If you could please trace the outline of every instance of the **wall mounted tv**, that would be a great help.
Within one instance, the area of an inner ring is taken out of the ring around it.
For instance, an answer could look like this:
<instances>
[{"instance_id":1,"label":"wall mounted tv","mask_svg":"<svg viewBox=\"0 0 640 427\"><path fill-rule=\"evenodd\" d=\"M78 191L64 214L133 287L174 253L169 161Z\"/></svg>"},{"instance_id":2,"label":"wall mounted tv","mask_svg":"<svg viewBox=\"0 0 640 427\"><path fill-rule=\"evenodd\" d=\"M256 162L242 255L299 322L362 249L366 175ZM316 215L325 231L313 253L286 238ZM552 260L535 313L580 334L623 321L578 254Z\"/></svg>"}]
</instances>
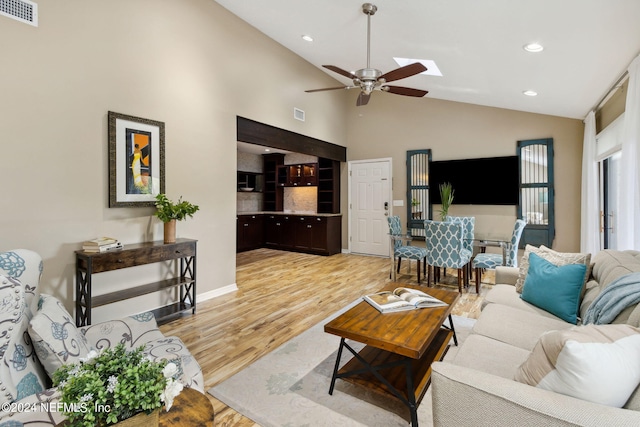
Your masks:
<instances>
[{"instance_id":1,"label":"wall mounted tv","mask_svg":"<svg viewBox=\"0 0 640 427\"><path fill-rule=\"evenodd\" d=\"M432 204L440 204L439 184L449 182L453 185L454 192L454 204L503 205L517 205L519 201L519 173L517 156L509 156L505 157L498 157L440 161L431 162L429 170L429 195Z\"/></svg>"}]
</instances>

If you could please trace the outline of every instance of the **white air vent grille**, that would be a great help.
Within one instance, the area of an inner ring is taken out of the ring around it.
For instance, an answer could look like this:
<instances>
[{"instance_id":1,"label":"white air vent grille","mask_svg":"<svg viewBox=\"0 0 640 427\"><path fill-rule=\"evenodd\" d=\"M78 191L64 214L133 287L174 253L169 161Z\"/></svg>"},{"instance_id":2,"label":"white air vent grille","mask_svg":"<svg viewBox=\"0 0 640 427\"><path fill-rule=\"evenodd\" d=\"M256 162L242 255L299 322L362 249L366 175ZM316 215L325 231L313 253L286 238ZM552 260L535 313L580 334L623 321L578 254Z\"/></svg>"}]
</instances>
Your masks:
<instances>
[{"instance_id":1,"label":"white air vent grille","mask_svg":"<svg viewBox=\"0 0 640 427\"><path fill-rule=\"evenodd\" d=\"M0 0L0 14L7 17L38 27L38 8L36 3L26 0Z\"/></svg>"},{"instance_id":2,"label":"white air vent grille","mask_svg":"<svg viewBox=\"0 0 640 427\"><path fill-rule=\"evenodd\" d=\"M302 110L294 107L294 118L296 119L304 122L305 120L305 112Z\"/></svg>"}]
</instances>

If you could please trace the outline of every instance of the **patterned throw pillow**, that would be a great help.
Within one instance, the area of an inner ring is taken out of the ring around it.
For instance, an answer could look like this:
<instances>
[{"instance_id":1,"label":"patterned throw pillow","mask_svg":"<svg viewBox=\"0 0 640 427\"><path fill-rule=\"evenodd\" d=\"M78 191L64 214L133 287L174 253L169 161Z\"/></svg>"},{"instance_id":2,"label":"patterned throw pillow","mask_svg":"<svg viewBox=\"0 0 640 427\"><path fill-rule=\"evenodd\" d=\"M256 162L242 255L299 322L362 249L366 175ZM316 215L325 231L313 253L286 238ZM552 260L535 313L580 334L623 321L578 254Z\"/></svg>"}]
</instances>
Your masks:
<instances>
[{"instance_id":1,"label":"patterned throw pillow","mask_svg":"<svg viewBox=\"0 0 640 427\"><path fill-rule=\"evenodd\" d=\"M29 319L27 315L28 311L26 304L25 286L18 280L4 275L0 275L0 325L0 403L12 402L44 390L46 382L46 376L37 358L27 331Z\"/></svg>"},{"instance_id":2,"label":"patterned throw pillow","mask_svg":"<svg viewBox=\"0 0 640 427\"><path fill-rule=\"evenodd\" d=\"M71 315L67 311L59 300L49 295L41 294L38 311L29 324L29 333L33 341L39 359L50 378L56 370L64 364L78 362L80 358L85 358L91 349L84 335L76 327Z\"/></svg>"},{"instance_id":3,"label":"patterned throw pillow","mask_svg":"<svg viewBox=\"0 0 640 427\"><path fill-rule=\"evenodd\" d=\"M591 254L575 253L565 253L557 252L543 245L538 248L530 245L526 245L524 253L519 265L519 274L515 285L517 293L522 293L529 266L529 254L533 253L557 266L562 266L572 264L583 264L587 266L581 295L584 293L585 286L591 274L592 265L591 264Z\"/></svg>"},{"instance_id":4,"label":"patterned throw pillow","mask_svg":"<svg viewBox=\"0 0 640 427\"><path fill-rule=\"evenodd\" d=\"M515 380L532 386L589 401L615 407L623 407L640 382L640 329L624 324L596 325L578 326L563 330L549 332L542 335L529 357L519 368L515 375Z\"/></svg>"}]
</instances>

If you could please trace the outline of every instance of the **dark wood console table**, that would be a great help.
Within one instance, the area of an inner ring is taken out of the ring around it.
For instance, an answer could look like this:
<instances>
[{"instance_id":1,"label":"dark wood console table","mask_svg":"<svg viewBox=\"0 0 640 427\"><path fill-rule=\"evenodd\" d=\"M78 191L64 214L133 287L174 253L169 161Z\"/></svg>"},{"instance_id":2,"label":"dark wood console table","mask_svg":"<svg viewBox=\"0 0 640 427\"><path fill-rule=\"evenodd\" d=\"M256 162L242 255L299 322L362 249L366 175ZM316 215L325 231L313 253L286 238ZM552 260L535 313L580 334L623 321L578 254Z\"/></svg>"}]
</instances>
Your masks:
<instances>
[{"instance_id":1,"label":"dark wood console table","mask_svg":"<svg viewBox=\"0 0 640 427\"><path fill-rule=\"evenodd\" d=\"M105 305L174 287L179 287L179 300L172 304L152 310L159 324L183 312L191 310L195 315L196 307L196 240L182 238L171 244L165 244L161 241L147 242L137 244L125 245L122 250L103 253L93 253L82 251L76 251L76 326L91 325L91 308ZM96 296L92 296L92 274L172 260L180 260L179 276L174 277L113 292Z\"/></svg>"}]
</instances>

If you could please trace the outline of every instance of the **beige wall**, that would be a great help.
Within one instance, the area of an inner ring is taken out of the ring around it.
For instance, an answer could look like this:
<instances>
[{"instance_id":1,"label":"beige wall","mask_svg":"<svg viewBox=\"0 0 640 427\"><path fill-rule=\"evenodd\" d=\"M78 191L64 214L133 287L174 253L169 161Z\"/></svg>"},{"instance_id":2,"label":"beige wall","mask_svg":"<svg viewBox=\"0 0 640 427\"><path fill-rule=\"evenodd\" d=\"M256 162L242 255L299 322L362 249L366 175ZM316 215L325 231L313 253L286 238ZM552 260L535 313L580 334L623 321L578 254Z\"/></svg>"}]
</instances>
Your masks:
<instances>
[{"instance_id":1,"label":"beige wall","mask_svg":"<svg viewBox=\"0 0 640 427\"><path fill-rule=\"evenodd\" d=\"M405 201L405 207L395 207L394 212L406 225L406 150L431 148L433 161L468 158L516 155L516 141L549 137L554 138L556 187L556 237L553 247L559 250L579 251L580 223L580 190L583 125L579 120L555 117L432 99L415 99L383 93L375 93L367 107L349 107L348 160L357 160L393 157L393 199ZM510 235L516 215L516 207L484 206L456 206L455 201L450 211L451 215L476 215L476 229L480 232L490 231ZM348 187L344 184L343 201L345 207ZM355 98L348 103L355 105ZM478 177L479 188L482 177Z\"/></svg>"},{"instance_id":2,"label":"beige wall","mask_svg":"<svg viewBox=\"0 0 640 427\"><path fill-rule=\"evenodd\" d=\"M338 144L346 145L346 106L341 92L307 95L303 89L332 86L336 81L241 21L211 0L121 0L99 1L73 0L39 1L39 27L33 27L0 16L0 38L3 42L0 72L0 138L2 161L0 176L3 181L0 250L29 247L44 256L44 282L41 290L61 298L69 309L73 309L75 252L84 240L104 235L115 236L128 243L162 238L162 224L153 216L154 208L108 208L107 111L112 111L166 122L166 191L170 198L182 196L202 208L193 219L178 224L178 237L198 238L198 294L235 284L236 144L236 114ZM95 294L144 282L152 275L163 275L162 269L156 266L96 275ZM168 297L164 295L107 307L94 314L94 321L153 308ZM305 123L293 119L294 106L307 111Z\"/></svg>"},{"instance_id":3,"label":"beige wall","mask_svg":"<svg viewBox=\"0 0 640 427\"><path fill-rule=\"evenodd\" d=\"M35 250L44 257L43 291L57 296L73 309L75 252L84 240L104 235L115 236L128 243L162 238L162 224L153 216L154 208L108 208L107 111L112 111L166 122L166 191L170 198L184 197L202 208L193 219L178 224L178 236L198 239L198 294L211 294L235 283L236 147L236 114L347 147L349 160L394 157L394 199L404 198L404 158L406 149L432 148L436 159L514 154L516 140L551 136L555 138L558 206L558 249L578 248L580 144L582 129L578 121L426 99L416 100L377 92L368 107L355 109L355 94L341 91L306 94L305 89L334 86L336 81L250 27L210 0L122 0L100 1L75 0L39 1L39 27L35 28L0 16L2 63L0 70L0 140L2 159L0 174L3 183L0 251L21 247ZM96 294L145 282L153 275L163 276L163 268L149 266L98 275L94 283ZM169 297L163 295L107 307L94 313L94 322L154 307ZM306 111L306 123L292 119L294 106ZM343 211L346 217L346 164L343 168Z\"/></svg>"}]
</instances>

